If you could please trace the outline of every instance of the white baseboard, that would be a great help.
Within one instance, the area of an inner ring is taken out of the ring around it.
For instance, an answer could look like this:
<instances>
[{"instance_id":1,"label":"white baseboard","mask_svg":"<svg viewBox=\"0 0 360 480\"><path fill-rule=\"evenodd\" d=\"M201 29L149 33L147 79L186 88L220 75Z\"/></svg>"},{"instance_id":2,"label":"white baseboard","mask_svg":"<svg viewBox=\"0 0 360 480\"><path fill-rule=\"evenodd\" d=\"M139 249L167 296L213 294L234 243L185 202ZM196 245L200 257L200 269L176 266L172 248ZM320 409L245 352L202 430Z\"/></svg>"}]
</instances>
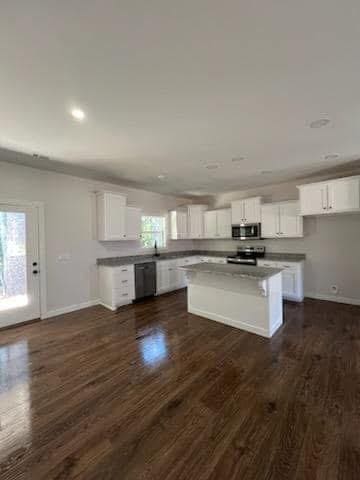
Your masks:
<instances>
[{"instance_id":1,"label":"white baseboard","mask_svg":"<svg viewBox=\"0 0 360 480\"><path fill-rule=\"evenodd\" d=\"M327 295L310 292L309 292L305 294L305 297L321 300L329 301L333 302L340 303L355 305L360 305L360 299L353 298L333 295Z\"/></svg>"},{"instance_id":2,"label":"white baseboard","mask_svg":"<svg viewBox=\"0 0 360 480\"><path fill-rule=\"evenodd\" d=\"M52 310L48 311L41 315L41 319L46 319L57 316L72 312L86 308L94 306L100 304L100 299L90 301L79 304L69 306L54 310Z\"/></svg>"}]
</instances>

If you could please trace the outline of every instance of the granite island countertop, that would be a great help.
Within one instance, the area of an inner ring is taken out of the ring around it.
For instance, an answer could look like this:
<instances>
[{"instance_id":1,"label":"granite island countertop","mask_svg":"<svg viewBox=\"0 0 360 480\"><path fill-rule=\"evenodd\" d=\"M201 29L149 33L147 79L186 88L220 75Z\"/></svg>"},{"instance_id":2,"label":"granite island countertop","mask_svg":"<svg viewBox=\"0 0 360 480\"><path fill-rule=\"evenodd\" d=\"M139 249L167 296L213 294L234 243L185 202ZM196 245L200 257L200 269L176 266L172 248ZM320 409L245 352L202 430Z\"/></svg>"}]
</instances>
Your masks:
<instances>
[{"instance_id":1,"label":"granite island countertop","mask_svg":"<svg viewBox=\"0 0 360 480\"><path fill-rule=\"evenodd\" d=\"M236 255L236 251L224 251L202 250L189 250L185 251L163 252L157 257L152 254L146 254L127 256L110 257L97 259L97 265L106 266L118 266L156 261L155 262L193 256L199 256L218 257L222 258ZM263 259L271 261L276 261L299 262L304 261L306 257L305 254L281 253L266 253Z\"/></svg>"},{"instance_id":2,"label":"granite island countertop","mask_svg":"<svg viewBox=\"0 0 360 480\"><path fill-rule=\"evenodd\" d=\"M281 272L283 269L274 268L260 267L244 265L228 264L203 263L199 264L195 264L181 267L178 268L187 272L198 273L203 273L229 276L259 281L266 280Z\"/></svg>"}]
</instances>

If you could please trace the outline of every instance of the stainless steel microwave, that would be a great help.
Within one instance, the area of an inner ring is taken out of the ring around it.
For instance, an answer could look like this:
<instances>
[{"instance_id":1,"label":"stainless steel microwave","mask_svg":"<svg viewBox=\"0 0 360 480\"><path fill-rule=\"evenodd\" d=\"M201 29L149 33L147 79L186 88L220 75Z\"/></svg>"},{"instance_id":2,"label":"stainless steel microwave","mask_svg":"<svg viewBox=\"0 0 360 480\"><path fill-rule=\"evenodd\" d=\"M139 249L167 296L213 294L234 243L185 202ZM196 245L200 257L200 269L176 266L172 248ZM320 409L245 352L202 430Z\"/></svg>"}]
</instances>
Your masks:
<instances>
[{"instance_id":1,"label":"stainless steel microwave","mask_svg":"<svg viewBox=\"0 0 360 480\"><path fill-rule=\"evenodd\" d=\"M246 224L232 225L232 237L233 239L244 240L256 240L261 239L261 224L259 223L255 223L251 224Z\"/></svg>"}]
</instances>

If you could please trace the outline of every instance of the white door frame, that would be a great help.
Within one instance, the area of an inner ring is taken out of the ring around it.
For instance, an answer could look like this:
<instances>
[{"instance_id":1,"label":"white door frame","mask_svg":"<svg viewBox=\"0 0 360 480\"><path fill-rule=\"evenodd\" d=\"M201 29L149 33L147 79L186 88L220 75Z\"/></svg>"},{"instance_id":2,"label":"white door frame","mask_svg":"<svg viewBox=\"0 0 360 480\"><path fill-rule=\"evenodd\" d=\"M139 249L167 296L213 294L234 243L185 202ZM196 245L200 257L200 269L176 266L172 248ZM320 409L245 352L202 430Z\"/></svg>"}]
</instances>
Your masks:
<instances>
[{"instance_id":1,"label":"white door frame","mask_svg":"<svg viewBox=\"0 0 360 480\"><path fill-rule=\"evenodd\" d=\"M44 202L36 201L27 201L15 199L4 198L0 197L0 204L11 206L24 207L31 207L35 208L37 212L38 224L39 259L40 267L39 289L40 301L40 319L45 318L47 310L46 266L45 231L45 219Z\"/></svg>"}]
</instances>

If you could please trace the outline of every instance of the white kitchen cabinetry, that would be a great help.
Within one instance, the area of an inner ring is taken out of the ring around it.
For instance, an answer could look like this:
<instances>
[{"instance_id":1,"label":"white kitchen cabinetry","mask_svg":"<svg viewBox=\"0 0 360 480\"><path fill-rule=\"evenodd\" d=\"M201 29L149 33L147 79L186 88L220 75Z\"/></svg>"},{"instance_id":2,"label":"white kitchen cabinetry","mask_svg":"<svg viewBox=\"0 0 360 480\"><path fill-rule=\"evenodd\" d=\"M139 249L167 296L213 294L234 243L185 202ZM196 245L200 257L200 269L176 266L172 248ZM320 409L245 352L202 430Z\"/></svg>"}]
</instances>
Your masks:
<instances>
[{"instance_id":1,"label":"white kitchen cabinetry","mask_svg":"<svg viewBox=\"0 0 360 480\"><path fill-rule=\"evenodd\" d=\"M117 307L131 303L135 298L135 286L134 265L126 265L122 266L99 266L98 270L99 280L99 289L101 304L106 307L112 310L116 310Z\"/></svg>"},{"instance_id":2,"label":"white kitchen cabinetry","mask_svg":"<svg viewBox=\"0 0 360 480\"><path fill-rule=\"evenodd\" d=\"M126 235L125 227L126 211L126 197L122 195L109 192L101 192L96 195L97 203L98 234L98 239L102 241L113 241L125 239Z\"/></svg>"},{"instance_id":3,"label":"white kitchen cabinetry","mask_svg":"<svg viewBox=\"0 0 360 480\"><path fill-rule=\"evenodd\" d=\"M215 211L206 211L204 214L204 237L207 238L216 238L217 236L217 212Z\"/></svg>"},{"instance_id":4,"label":"white kitchen cabinetry","mask_svg":"<svg viewBox=\"0 0 360 480\"><path fill-rule=\"evenodd\" d=\"M126 204L126 196L111 192L100 192L96 194L97 208L98 240L103 241L136 240L140 239L141 223L141 210L134 207L128 207Z\"/></svg>"},{"instance_id":5,"label":"white kitchen cabinetry","mask_svg":"<svg viewBox=\"0 0 360 480\"><path fill-rule=\"evenodd\" d=\"M178 209L170 212L170 238L173 240L185 239L188 238L188 213L187 209Z\"/></svg>"},{"instance_id":6,"label":"white kitchen cabinetry","mask_svg":"<svg viewBox=\"0 0 360 480\"><path fill-rule=\"evenodd\" d=\"M257 264L259 267L278 268L283 269L282 274L282 282L283 298L290 300L299 302L303 301L304 296L303 289L303 262L279 262L275 261L258 259Z\"/></svg>"},{"instance_id":7,"label":"white kitchen cabinetry","mask_svg":"<svg viewBox=\"0 0 360 480\"><path fill-rule=\"evenodd\" d=\"M217 213L217 230L218 238L231 238L232 236L231 221L231 209L227 209L218 210Z\"/></svg>"},{"instance_id":8,"label":"white kitchen cabinetry","mask_svg":"<svg viewBox=\"0 0 360 480\"><path fill-rule=\"evenodd\" d=\"M355 176L322 182L298 186L300 195L300 215L319 215L335 213L343 213L360 211L360 176Z\"/></svg>"},{"instance_id":9,"label":"white kitchen cabinetry","mask_svg":"<svg viewBox=\"0 0 360 480\"><path fill-rule=\"evenodd\" d=\"M233 201L231 205L232 224L242 224L261 223L261 213L260 209L261 203L261 197L254 197L245 199Z\"/></svg>"},{"instance_id":10,"label":"white kitchen cabinetry","mask_svg":"<svg viewBox=\"0 0 360 480\"><path fill-rule=\"evenodd\" d=\"M195 239L200 238L204 238L204 213L207 209L207 205L188 205L188 238Z\"/></svg>"},{"instance_id":11,"label":"white kitchen cabinetry","mask_svg":"<svg viewBox=\"0 0 360 480\"><path fill-rule=\"evenodd\" d=\"M303 237L303 219L299 213L299 202L295 201L290 201L273 204L263 204L261 207L261 236L264 238L284 238Z\"/></svg>"},{"instance_id":12,"label":"white kitchen cabinetry","mask_svg":"<svg viewBox=\"0 0 360 480\"><path fill-rule=\"evenodd\" d=\"M183 258L167 260L161 260L156 263L157 277L157 295L167 292L183 288L187 286L187 281L185 272L178 267L204 262L211 263L226 263L226 258L224 257L191 256Z\"/></svg>"},{"instance_id":13,"label":"white kitchen cabinetry","mask_svg":"<svg viewBox=\"0 0 360 480\"><path fill-rule=\"evenodd\" d=\"M221 210L206 211L204 214L204 238L231 238L231 209L223 209Z\"/></svg>"},{"instance_id":14,"label":"white kitchen cabinetry","mask_svg":"<svg viewBox=\"0 0 360 480\"><path fill-rule=\"evenodd\" d=\"M141 235L141 222L142 210L138 208L134 207L126 207L125 228L125 236L126 234L125 240L139 240Z\"/></svg>"},{"instance_id":15,"label":"white kitchen cabinetry","mask_svg":"<svg viewBox=\"0 0 360 480\"><path fill-rule=\"evenodd\" d=\"M156 290L157 294L160 294L169 291L175 290L184 287L184 277L181 272L178 268L178 259L172 260L164 260L156 262L157 282L157 286Z\"/></svg>"}]
</instances>

